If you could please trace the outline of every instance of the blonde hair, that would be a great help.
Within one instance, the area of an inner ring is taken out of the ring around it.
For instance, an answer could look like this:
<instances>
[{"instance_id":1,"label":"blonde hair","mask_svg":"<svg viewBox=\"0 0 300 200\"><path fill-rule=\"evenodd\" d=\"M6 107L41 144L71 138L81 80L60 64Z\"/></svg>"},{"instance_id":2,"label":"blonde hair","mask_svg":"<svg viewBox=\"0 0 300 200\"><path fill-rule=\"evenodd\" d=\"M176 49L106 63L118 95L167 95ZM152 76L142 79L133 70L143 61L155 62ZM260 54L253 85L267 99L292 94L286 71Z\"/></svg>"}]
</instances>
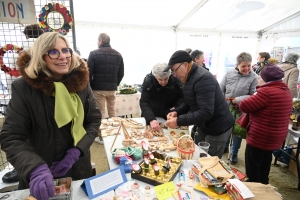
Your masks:
<instances>
[{"instance_id":1,"label":"blonde hair","mask_svg":"<svg viewBox=\"0 0 300 200\"><path fill-rule=\"evenodd\" d=\"M276 65L278 64L278 62L276 58L269 58L268 61L270 63Z\"/></svg>"},{"instance_id":2,"label":"blonde hair","mask_svg":"<svg viewBox=\"0 0 300 200\"><path fill-rule=\"evenodd\" d=\"M59 33L55 32L46 32L37 38L33 45L30 49L29 54L31 57L31 59L29 63L27 68L24 69L26 73L30 78L35 79L38 77L39 72L44 72L48 77L52 77L52 73L51 72L48 68L46 63L44 60L43 56L48 53L49 50L55 46L57 41L59 38L65 41L66 44L69 49L70 45L68 41L64 36ZM80 65L79 60L79 55L75 52L73 51L71 59L71 63L70 68L68 73L69 73Z\"/></svg>"}]
</instances>

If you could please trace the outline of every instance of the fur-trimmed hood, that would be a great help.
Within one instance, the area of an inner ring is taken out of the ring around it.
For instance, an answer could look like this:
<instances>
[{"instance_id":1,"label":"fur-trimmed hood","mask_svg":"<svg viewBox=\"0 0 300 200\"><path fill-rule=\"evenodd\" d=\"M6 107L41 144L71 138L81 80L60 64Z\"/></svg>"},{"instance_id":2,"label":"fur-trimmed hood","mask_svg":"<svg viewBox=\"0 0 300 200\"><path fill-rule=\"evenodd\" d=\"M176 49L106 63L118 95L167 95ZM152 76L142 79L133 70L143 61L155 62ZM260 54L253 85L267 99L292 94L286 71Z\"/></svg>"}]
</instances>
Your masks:
<instances>
[{"instance_id":1,"label":"fur-trimmed hood","mask_svg":"<svg viewBox=\"0 0 300 200\"><path fill-rule=\"evenodd\" d=\"M51 96L53 93L55 89L54 82L54 80L41 71L39 73L37 78L35 79L29 78L25 71L25 70L29 63L31 59L30 55L28 55L28 53L24 51L20 55L20 56L17 61L17 66L19 67L19 71L21 75L28 84L33 87L44 92L46 95ZM80 66L72 71L72 72L64 77L61 81L66 87L69 92L73 92L75 93L80 91L84 89L87 85L89 81L89 74L86 62L85 62L81 59L78 61L80 62Z\"/></svg>"}]
</instances>

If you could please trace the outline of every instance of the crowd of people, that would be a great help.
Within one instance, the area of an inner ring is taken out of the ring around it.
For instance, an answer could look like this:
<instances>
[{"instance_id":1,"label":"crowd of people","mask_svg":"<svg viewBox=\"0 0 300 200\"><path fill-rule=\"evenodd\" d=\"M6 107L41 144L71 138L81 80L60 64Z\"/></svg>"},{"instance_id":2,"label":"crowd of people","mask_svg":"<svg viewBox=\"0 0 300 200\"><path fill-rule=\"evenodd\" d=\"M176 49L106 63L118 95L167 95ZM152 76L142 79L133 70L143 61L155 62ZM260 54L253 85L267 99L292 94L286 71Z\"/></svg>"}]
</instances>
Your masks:
<instances>
[{"instance_id":1,"label":"crowd of people","mask_svg":"<svg viewBox=\"0 0 300 200\"><path fill-rule=\"evenodd\" d=\"M84 179L92 176L92 172L90 156L90 148L96 137L101 141L101 134L99 128L102 114L104 114L106 104L109 117L115 117L114 109L116 90L124 75L124 62L121 54L110 46L110 38L108 34L100 33L98 40L98 49L90 52L87 63L75 52L71 48L67 39L58 33L48 32L40 35L34 42L32 47L21 52L17 62L21 77L12 83L12 97L7 107L6 116L0 135L1 149L7 154L7 159L15 168L20 176L19 189L30 188L30 194L38 199L48 199L54 195L53 178L70 177L74 180ZM229 100L234 103L234 108L248 114L249 118L247 130L245 158L246 166L246 173L250 181L268 184L268 178L272 157L272 152L280 147L287 134L289 119L292 108L292 97L297 97L297 84L299 73L297 66L299 54L295 53L288 53L284 62L277 65L267 52L260 52L255 65L251 67L252 59L251 54L243 52L236 57L236 66L228 70L219 84L217 80L205 65L204 51L188 49L174 52L167 63L161 63L155 64L149 74L145 76L142 86L140 105L142 116L155 131L160 129L159 123L156 117L166 118L166 125L171 128L176 128L180 126L194 126L192 136L196 145L203 140L211 144L208 153L212 156L222 157L224 153L230 151L229 161L234 164L238 162L237 154L241 144L242 139L231 133L236 120L229 109ZM229 143L231 136L233 143L229 150Z\"/></svg>"}]
</instances>

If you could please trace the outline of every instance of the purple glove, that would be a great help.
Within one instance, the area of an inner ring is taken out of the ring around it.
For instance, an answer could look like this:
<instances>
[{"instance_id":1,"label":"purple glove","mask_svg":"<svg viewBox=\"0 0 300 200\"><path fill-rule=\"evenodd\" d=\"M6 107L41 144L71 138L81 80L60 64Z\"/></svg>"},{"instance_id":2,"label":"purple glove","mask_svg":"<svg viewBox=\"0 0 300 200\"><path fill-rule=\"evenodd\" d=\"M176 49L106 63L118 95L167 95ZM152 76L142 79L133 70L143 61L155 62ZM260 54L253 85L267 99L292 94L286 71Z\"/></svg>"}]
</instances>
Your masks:
<instances>
[{"instance_id":1,"label":"purple glove","mask_svg":"<svg viewBox=\"0 0 300 200\"><path fill-rule=\"evenodd\" d=\"M30 190L30 194L37 199L42 200L47 200L55 195L54 183L53 182L53 177L46 163L37 167L34 170L33 169L29 175L30 183L29 181Z\"/></svg>"},{"instance_id":2,"label":"purple glove","mask_svg":"<svg viewBox=\"0 0 300 200\"><path fill-rule=\"evenodd\" d=\"M78 160L81 153L79 149L76 148L72 148L68 150L66 155L65 156L61 161L57 161L53 162L50 168L51 172L54 177L60 177L64 176L77 160Z\"/></svg>"}]
</instances>

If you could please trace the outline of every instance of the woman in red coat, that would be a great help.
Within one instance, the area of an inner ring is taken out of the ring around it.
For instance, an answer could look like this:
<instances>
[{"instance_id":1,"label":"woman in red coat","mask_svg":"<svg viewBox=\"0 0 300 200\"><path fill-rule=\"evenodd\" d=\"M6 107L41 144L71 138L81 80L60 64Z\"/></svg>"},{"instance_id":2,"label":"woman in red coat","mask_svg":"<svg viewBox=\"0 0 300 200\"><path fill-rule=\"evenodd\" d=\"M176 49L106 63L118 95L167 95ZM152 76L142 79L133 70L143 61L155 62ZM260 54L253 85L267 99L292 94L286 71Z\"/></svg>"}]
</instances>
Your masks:
<instances>
[{"instance_id":1,"label":"woman in red coat","mask_svg":"<svg viewBox=\"0 0 300 200\"><path fill-rule=\"evenodd\" d=\"M272 152L275 150L280 148L287 135L289 122L289 118L292 108L292 99L290 91L287 86L282 80L284 73L280 68L272 64L267 64L260 73L259 81L259 86L257 86L257 91L250 97L242 101L239 106L241 111L249 114L250 119L249 121L246 142L247 140L245 155L246 173L250 182L259 182L265 184L269 184L269 175L272 158Z\"/></svg>"}]
</instances>

